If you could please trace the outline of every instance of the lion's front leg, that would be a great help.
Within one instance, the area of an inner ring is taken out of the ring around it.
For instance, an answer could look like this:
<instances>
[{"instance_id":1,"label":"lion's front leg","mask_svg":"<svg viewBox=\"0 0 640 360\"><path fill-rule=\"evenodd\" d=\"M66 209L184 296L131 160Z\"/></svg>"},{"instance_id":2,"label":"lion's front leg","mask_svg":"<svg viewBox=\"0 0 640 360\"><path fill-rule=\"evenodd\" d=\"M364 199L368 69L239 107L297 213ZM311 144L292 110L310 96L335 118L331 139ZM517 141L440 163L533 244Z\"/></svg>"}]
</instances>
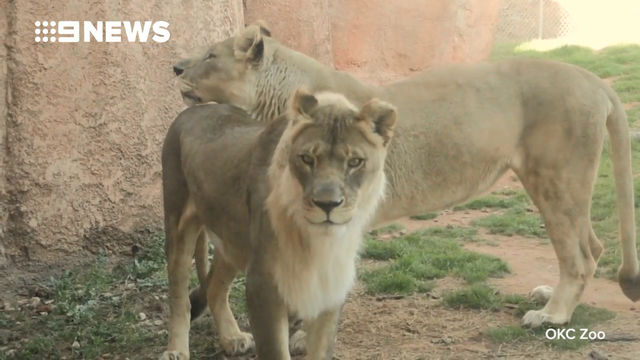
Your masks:
<instances>
[{"instance_id":1,"label":"lion's front leg","mask_svg":"<svg viewBox=\"0 0 640 360\"><path fill-rule=\"evenodd\" d=\"M315 319L305 321L306 340L307 352L307 359L312 360L332 360L334 348L338 329L338 322L341 311L341 307L335 309L325 310Z\"/></svg>"},{"instance_id":2,"label":"lion's front leg","mask_svg":"<svg viewBox=\"0 0 640 360\"><path fill-rule=\"evenodd\" d=\"M264 257L249 265L246 277L246 295L250 327L255 343L256 353L259 359L280 360L290 360L290 356L288 342L289 328L288 313L286 305L280 296L278 290L264 265Z\"/></svg>"},{"instance_id":3,"label":"lion's front leg","mask_svg":"<svg viewBox=\"0 0 640 360\"><path fill-rule=\"evenodd\" d=\"M297 313L289 313L289 350L291 356L295 356L306 355L306 334L303 330L303 320L299 317Z\"/></svg>"}]
</instances>

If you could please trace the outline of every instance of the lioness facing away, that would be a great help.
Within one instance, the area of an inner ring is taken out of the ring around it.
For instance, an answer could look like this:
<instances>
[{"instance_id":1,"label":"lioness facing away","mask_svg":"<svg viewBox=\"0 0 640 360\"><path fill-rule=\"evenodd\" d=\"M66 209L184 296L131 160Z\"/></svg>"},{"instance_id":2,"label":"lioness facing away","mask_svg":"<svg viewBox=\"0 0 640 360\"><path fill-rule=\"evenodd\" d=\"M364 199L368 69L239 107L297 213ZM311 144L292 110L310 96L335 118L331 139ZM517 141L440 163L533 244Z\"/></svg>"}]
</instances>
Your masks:
<instances>
[{"instance_id":1,"label":"lioness facing away","mask_svg":"<svg viewBox=\"0 0 640 360\"><path fill-rule=\"evenodd\" d=\"M299 90L293 97L290 110L268 124L256 122L246 112L232 105L206 105L187 109L178 116L169 129L162 151L163 182L170 311L168 349L160 359L188 359L190 318L188 286L191 260L198 237L205 237L212 231L217 241L209 281L208 300L223 346L228 353L239 354L251 348L254 337L258 358L272 360L289 359L289 315L294 314L304 321L306 347L308 359L331 360L340 310L355 279L355 264L362 237L385 193L386 180L384 168L387 147L393 135L396 113L394 106L374 99L357 108L341 95L333 93L310 94ZM231 283L237 272L246 270L247 305L252 336L240 331L230 310L227 296Z\"/></svg>"},{"instance_id":2,"label":"lioness facing away","mask_svg":"<svg viewBox=\"0 0 640 360\"><path fill-rule=\"evenodd\" d=\"M264 26L250 25L237 35L214 44L204 54L175 63L174 70L180 81L183 98L188 105L207 102L229 103L242 107L259 121L268 121L284 112L290 96L297 87L306 86L313 91L329 90L342 93L357 106L374 97L395 104L399 120L388 153L385 169L389 182L388 195L377 211L371 227L376 227L402 217L427 213L463 203L485 192L510 168L515 172L540 212L559 261L560 280L543 309L527 311L522 321L526 326L538 327L544 323L561 324L569 322L587 284L594 275L603 247L593 231L590 216L591 199L606 130L609 134L617 196L622 257L618 280L623 293L634 302L640 299L640 279L636 246L630 140L627 118L619 98L611 88L594 74L573 65L543 60L521 59L485 63L448 65L429 70L404 80L377 87L367 85L345 72L337 71L283 45L271 38ZM209 282L210 292L216 281L215 268ZM537 286L534 293L545 289Z\"/></svg>"}]
</instances>

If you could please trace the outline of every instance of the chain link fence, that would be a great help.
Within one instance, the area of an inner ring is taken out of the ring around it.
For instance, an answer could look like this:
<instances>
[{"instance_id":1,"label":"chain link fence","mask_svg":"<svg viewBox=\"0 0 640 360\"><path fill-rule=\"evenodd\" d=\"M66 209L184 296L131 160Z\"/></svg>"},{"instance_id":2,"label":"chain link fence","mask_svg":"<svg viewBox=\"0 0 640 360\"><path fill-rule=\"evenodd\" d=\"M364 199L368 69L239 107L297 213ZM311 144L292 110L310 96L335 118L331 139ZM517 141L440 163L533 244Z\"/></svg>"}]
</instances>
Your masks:
<instances>
[{"instance_id":1,"label":"chain link fence","mask_svg":"<svg viewBox=\"0 0 640 360\"><path fill-rule=\"evenodd\" d=\"M569 12L562 6L561 2L554 0L502 0L502 5L499 16L499 20L495 37L495 42L525 42L537 39L541 40L548 39L555 39L569 37L574 30L574 25Z\"/></svg>"}]
</instances>

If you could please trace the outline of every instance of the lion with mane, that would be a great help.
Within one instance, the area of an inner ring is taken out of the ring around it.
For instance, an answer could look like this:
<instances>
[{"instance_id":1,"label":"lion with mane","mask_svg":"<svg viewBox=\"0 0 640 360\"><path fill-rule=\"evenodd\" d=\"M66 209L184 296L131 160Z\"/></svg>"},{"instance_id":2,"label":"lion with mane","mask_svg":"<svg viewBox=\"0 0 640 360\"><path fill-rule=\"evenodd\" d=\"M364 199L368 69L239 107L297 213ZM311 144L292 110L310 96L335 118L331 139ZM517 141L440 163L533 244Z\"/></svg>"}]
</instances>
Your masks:
<instances>
[{"instance_id":1,"label":"lion with mane","mask_svg":"<svg viewBox=\"0 0 640 360\"><path fill-rule=\"evenodd\" d=\"M223 348L230 355L241 355L254 345L260 359L288 359L291 353L306 351L310 360L331 360L340 310L355 280L355 265L364 233L384 196L387 182L384 168L387 147L392 138L397 112L391 104L374 99L357 108L340 94L327 92L309 93L301 89L293 95L289 111L268 123L256 123L247 113L235 106L214 104L189 108L179 115L169 129L162 150L163 186L170 309L168 350L161 356L163 360L189 358L190 302L188 292L190 266L194 248L207 243L210 234L216 234L213 265L208 279L201 279L202 284L210 282L207 295ZM246 271L246 295L251 334L240 332L229 306L227 292L238 271ZM290 318L302 319L304 328L289 344Z\"/></svg>"}]
</instances>

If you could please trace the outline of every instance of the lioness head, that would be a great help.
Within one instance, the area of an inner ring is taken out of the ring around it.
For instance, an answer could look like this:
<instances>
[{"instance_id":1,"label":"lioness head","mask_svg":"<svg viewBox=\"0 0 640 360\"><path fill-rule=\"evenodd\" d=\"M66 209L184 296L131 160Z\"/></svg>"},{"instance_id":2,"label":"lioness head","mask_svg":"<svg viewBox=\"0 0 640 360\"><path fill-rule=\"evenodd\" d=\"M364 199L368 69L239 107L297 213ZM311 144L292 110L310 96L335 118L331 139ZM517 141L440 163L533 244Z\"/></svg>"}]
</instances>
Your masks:
<instances>
[{"instance_id":1,"label":"lioness head","mask_svg":"<svg viewBox=\"0 0 640 360\"><path fill-rule=\"evenodd\" d=\"M260 21L245 28L241 34L216 43L209 47L205 53L192 58L184 59L174 64L173 69L179 80L181 94L186 105L191 106L201 103L214 102L243 106L247 101L247 95L246 84L254 72L256 67L262 63L265 54L264 37L270 37L270 32L264 22Z\"/></svg>"},{"instance_id":2,"label":"lioness head","mask_svg":"<svg viewBox=\"0 0 640 360\"><path fill-rule=\"evenodd\" d=\"M273 189L271 201L279 197L279 205L298 222L313 226L332 227L345 225L356 219L367 221L384 195L386 181L384 170L387 147L392 137L396 118L396 108L389 104L373 98L359 110L342 95L333 93L319 93L315 95L299 89L292 98L287 115L290 121L275 152L269 175Z\"/></svg>"}]
</instances>

